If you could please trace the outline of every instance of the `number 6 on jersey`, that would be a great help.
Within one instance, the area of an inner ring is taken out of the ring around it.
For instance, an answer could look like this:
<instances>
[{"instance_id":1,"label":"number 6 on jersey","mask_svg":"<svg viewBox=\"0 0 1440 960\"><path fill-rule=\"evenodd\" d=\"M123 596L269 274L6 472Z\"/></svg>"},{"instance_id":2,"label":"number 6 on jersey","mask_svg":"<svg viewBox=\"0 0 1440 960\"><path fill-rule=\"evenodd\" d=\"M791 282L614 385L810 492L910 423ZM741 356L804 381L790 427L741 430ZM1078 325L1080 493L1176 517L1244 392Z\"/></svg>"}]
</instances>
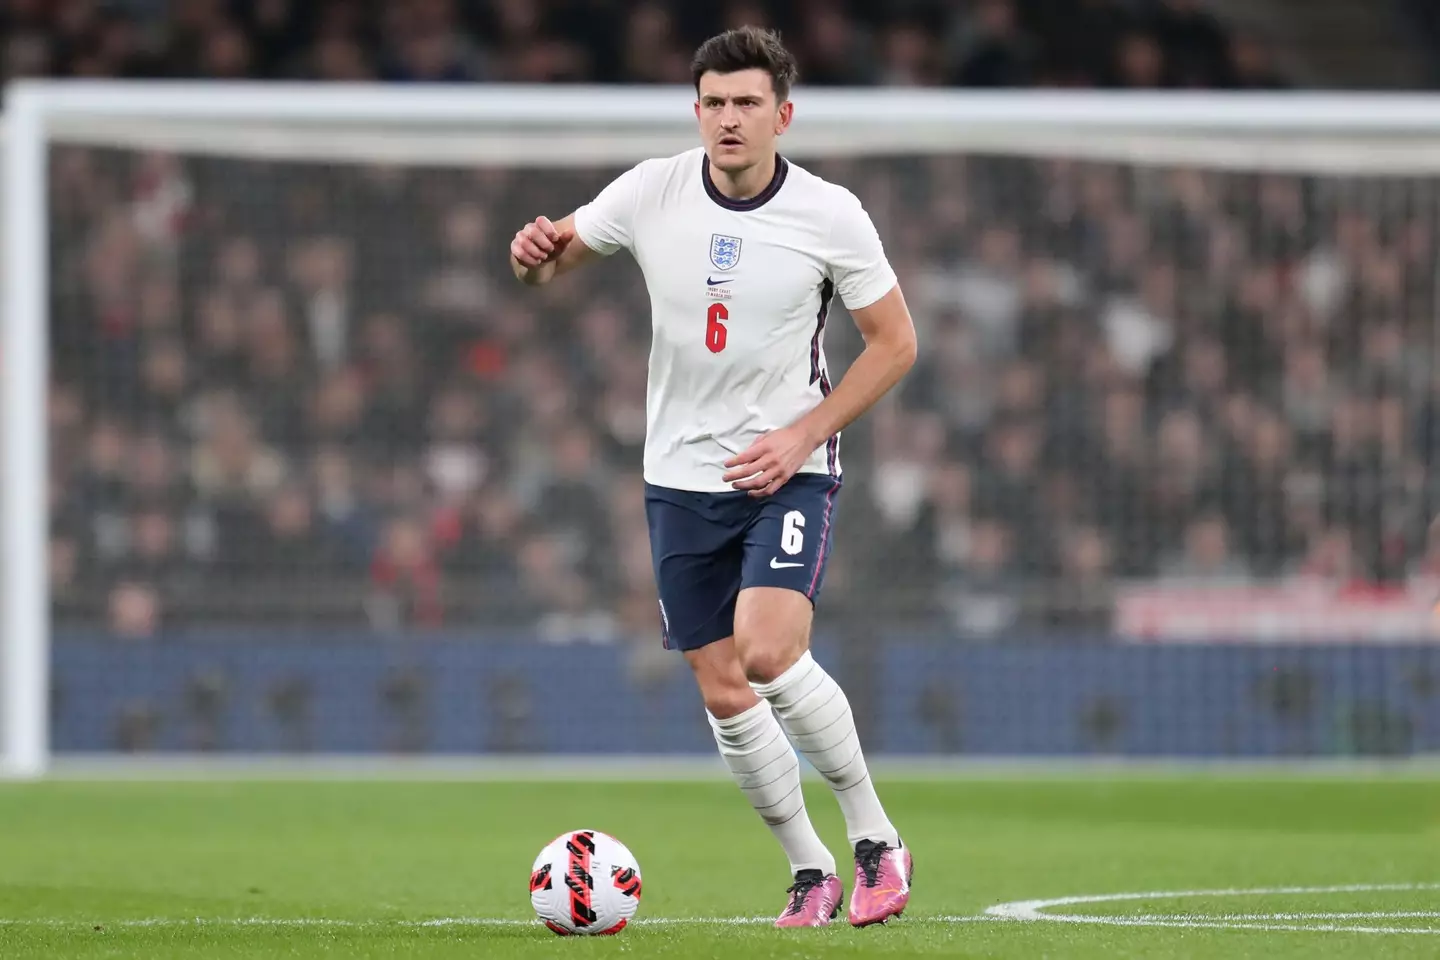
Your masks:
<instances>
[{"instance_id":1,"label":"number 6 on jersey","mask_svg":"<svg viewBox=\"0 0 1440 960\"><path fill-rule=\"evenodd\" d=\"M707 313L706 344L711 353L719 353L725 349L728 334L727 329L720 321L729 319L728 309L722 302L715 302L710 305Z\"/></svg>"},{"instance_id":2,"label":"number 6 on jersey","mask_svg":"<svg viewBox=\"0 0 1440 960\"><path fill-rule=\"evenodd\" d=\"M793 510L784 515L781 539L781 548L787 555L796 555L803 549L805 519L803 513L797 510Z\"/></svg>"}]
</instances>

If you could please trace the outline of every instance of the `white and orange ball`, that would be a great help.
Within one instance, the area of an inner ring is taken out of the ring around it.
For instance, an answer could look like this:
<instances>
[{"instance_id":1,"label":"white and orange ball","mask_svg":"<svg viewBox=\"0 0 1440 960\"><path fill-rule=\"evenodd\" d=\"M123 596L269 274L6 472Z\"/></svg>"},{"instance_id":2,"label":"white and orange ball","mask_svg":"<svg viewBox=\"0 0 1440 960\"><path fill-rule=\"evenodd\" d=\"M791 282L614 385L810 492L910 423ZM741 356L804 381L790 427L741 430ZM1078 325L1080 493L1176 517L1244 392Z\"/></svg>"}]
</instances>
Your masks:
<instances>
[{"instance_id":1,"label":"white and orange ball","mask_svg":"<svg viewBox=\"0 0 1440 960\"><path fill-rule=\"evenodd\" d=\"M549 929L560 935L611 935L621 931L638 909L642 886L640 868L633 855L621 842L606 834L595 830L578 830L562 834L544 848L534 862L530 883L532 907Z\"/></svg>"}]
</instances>

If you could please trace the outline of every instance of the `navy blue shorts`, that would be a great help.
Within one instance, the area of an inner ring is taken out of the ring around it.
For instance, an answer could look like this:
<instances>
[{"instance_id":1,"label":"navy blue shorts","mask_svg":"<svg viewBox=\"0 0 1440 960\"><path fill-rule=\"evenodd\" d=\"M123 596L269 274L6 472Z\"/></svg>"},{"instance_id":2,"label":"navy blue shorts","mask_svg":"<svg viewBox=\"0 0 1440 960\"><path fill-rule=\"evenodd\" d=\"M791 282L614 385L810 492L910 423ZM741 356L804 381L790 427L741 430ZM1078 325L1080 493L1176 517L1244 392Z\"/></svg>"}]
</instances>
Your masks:
<instances>
[{"instance_id":1,"label":"navy blue shorts","mask_svg":"<svg viewBox=\"0 0 1440 960\"><path fill-rule=\"evenodd\" d=\"M770 586L796 590L813 602L821 587L832 544L835 501L841 482L834 476L798 473L770 497L754 498L741 491L717 493L690 492L646 484L646 508L653 562L660 601L666 647L690 651L733 635L735 604L741 588Z\"/></svg>"}]
</instances>

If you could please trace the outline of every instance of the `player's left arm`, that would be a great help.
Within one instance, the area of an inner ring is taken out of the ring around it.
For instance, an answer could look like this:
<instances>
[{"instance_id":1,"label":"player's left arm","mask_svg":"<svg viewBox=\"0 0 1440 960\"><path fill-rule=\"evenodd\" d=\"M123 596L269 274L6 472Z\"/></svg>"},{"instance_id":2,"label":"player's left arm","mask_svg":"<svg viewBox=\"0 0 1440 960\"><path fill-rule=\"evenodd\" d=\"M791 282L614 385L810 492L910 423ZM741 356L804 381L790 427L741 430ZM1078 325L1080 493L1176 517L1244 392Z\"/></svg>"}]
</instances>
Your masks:
<instances>
[{"instance_id":1,"label":"player's left arm","mask_svg":"<svg viewBox=\"0 0 1440 960\"><path fill-rule=\"evenodd\" d=\"M817 407L795 424L813 444L811 450L821 445L867 411L895 386L915 364L918 350L916 331L898 282L874 304L850 312L866 346L833 390Z\"/></svg>"},{"instance_id":2,"label":"player's left arm","mask_svg":"<svg viewBox=\"0 0 1440 960\"><path fill-rule=\"evenodd\" d=\"M898 283L872 304L850 311L866 345L842 379L821 403L790 426L769 432L724 465L730 470L723 478L738 490L749 490L755 497L772 494L787 482L817 448L864 413L900 381L916 362L917 340L913 322Z\"/></svg>"}]
</instances>

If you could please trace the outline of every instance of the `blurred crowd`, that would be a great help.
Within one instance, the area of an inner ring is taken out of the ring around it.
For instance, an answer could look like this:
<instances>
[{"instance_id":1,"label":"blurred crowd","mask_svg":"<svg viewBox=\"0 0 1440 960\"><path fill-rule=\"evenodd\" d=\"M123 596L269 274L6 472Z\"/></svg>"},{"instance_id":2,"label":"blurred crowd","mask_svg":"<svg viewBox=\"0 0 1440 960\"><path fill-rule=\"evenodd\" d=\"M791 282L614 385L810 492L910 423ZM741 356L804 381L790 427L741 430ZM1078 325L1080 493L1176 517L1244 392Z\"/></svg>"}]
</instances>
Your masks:
<instances>
[{"instance_id":1,"label":"blurred crowd","mask_svg":"<svg viewBox=\"0 0 1440 960\"><path fill-rule=\"evenodd\" d=\"M1204 0L643 0L8 0L1 15L4 76L265 79L423 82L688 82L690 54L704 38L727 27L754 23L779 28L799 57L803 81L813 84L957 85L983 87L1063 86L1268 88L1281 85L1264 42L1226 29L1206 11Z\"/></svg>"},{"instance_id":2,"label":"blurred crowd","mask_svg":"<svg viewBox=\"0 0 1440 960\"><path fill-rule=\"evenodd\" d=\"M505 248L518 223L583 204L619 170L426 169L273 163L65 148L53 152L52 580L59 616L139 637L188 623L517 627L554 641L607 641L659 633L640 482L649 309L638 271L626 258L535 291L509 277ZM1432 181L1285 176L1009 158L893 158L804 163L857 192L877 222L921 330L921 362L899 392L844 436L846 487L822 617L939 624L977 638L1055 629L1103 635L1124 582L1236 585L1272 580L1391 584L1440 574L1440 533L1425 535L1440 498L1431 466L1440 443L1440 392L1434 338L1440 194ZM244 74L328 77L342 46L368 77L673 79L671 57L627 57L634 44L684 53L694 33L734 18L792 23L812 79L822 82L1237 84L1236 43L1187 0L1140 5L1093 1L1074 4L1103 40L1090 45L1044 27L1062 6L1024 0L968 4L952 19L925 20L946 5L888 4L884 18L841 4L460 3L184 3L185 63L160 48L97 70L75 38L120 24L142 38L160 3L10 5L17 23L58 16L44 68L74 72L213 74L214 29L243 49ZM555 24L607 10L614 43L583 44ZM840 372L861 346L842 314L827 333L832 368ZM539 66L566 58L533 51L585 46L584 71L554 77ZM473 73L439 71L428 30Z\"/></svg>"},{"instance_id":3,"label":"blurred crowd","mask_svg":"<svg viewBox=\"0 0 1440 960\"><path fill-rule=\"evenodd\" d=\"M53 574L61 609L145 634L162 621L210 620L543 625L548 637L606 639L653 627L655 612L638 469L643 438L648 306L636 267L625 259L535 291L508 277L504 249L515 223L582 203L617 171L412 170L261 163L65 149L55 155ZM1434 370L1438 191L1429 180L1374 182L998 158L893 158L808 165L856 190L877 221L921 329L921 361L897 396L845 435L846 479L828 609L945 622L976 636L1030 626L1105 630L1117 581L1236 584L1279 577L1390 584L1440 568L1424 532L1437 504L1440 384ZM860 345L840 318L827 344L839 371Z\"/></svg>"}]
</instances>

